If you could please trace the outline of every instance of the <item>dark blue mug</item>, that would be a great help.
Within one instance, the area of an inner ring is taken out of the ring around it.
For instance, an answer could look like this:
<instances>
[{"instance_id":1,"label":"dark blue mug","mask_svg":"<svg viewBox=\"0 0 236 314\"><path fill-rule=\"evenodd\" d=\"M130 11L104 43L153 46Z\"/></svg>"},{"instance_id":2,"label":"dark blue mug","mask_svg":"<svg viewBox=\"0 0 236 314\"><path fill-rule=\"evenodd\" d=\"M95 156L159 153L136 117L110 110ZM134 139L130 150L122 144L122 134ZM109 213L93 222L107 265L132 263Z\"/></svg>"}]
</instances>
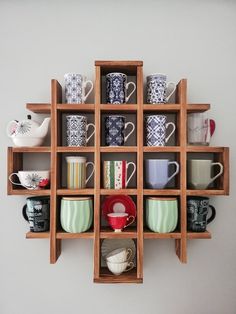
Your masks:
<instances>
[{"instance_id":1,"label":"dark blue mug","mask_svg":"<svg viewBox=\"0 0 236 314\"><path fill-rule=\"evenodd\" d=\"M135 125L131 122L125 122L125 116L113 115L105 117L105 145L108 146L123 146L127 140L129 136L133 133L135 129ZM126 137L125 135L125 130L129 124L130 125L132 126L132 130L130 132Z\"/></svg>"}]
</instances>

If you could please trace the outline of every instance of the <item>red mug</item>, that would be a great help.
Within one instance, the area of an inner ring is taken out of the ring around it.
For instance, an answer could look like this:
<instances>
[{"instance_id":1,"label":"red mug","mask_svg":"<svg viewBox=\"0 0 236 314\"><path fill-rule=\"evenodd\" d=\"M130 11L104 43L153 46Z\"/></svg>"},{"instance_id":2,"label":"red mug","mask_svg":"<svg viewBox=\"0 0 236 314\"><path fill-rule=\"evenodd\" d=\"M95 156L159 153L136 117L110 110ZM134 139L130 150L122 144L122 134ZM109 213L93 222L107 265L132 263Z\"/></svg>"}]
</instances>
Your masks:
<instances>
[{"instance_id":1,"label":"red mug","mask_svg":"<svg viewBox=\"0 0 236 314\"><path fill-rule=\"evenodd\" d=\"M123 228L125 228L134 222L135 218L134 216L128 216L128 214L126 213L108 213L107 216L108 222L112 229L116 232L121 232Z\"/></svg>"}]
</instances>

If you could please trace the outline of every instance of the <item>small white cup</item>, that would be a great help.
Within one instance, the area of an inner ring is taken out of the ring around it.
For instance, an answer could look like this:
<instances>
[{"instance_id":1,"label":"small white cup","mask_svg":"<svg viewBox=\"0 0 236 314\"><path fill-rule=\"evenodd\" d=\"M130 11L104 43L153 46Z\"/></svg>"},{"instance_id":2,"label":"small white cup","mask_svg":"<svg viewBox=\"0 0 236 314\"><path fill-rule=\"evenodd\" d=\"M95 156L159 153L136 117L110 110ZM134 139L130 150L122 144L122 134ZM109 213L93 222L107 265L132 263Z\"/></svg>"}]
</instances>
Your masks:
<instances>
[{"instance_id":1,"label":"small white cup","mask_svg":"<svg viewBox=\"0 0 236 314\"><path fill-rule=\"evenodd\" d=\"M129 262L131 257L133 253L132 249L130 248L119 248L115 250L114 250L107 255L106 258L107 261L113 263L120 263L128 261Z\"/></svg>"},{"instance_id":2,"label":"small white cup","mask_svg":"<svg viewBox=\"0 0 236 314\"><path fill-rule=\"evenodd\" d=\"M126 272L130 270L134 267L134 264L135 263L126 261L121 263L116 263L107 261L107 265L109 270L115 275L117 276L121 274L122 272Z\"/></svg>"},{"instance_id":3,"label":"small white cup","mask_svg":"<svg viewBox=\"0 0 236 314\"><path fill-rule=\"evenodd\" d=\"M50 176L50 172L48 171L17 171L19 172L10 174L9 179L11 183L15 185L19 185L24 187L30 190L35 190L48 187L49 186ZM20 182L21 183L19 183L12 181L12 177L13 175L17 176Z\"/></svg>"}]
</instances>

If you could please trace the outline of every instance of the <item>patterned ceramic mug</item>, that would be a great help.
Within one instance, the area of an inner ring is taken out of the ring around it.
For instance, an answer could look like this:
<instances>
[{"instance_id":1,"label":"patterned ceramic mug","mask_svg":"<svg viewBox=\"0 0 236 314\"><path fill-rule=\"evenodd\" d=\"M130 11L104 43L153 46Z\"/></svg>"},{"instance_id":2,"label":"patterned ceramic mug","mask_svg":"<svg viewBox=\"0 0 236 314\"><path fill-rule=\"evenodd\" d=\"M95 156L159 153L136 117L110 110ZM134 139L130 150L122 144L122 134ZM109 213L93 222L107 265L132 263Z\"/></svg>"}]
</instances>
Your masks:
<instances>
[{"instance_id":1,"label":"patterned ceramic mug","mask_svg":"<svg viewBox=\"0 0 236 314\"><path fill-rule=\"evenodd\" d=\"M17 173L13 173L9 175L9 180L12 184L22 186L29 190L36 190L45 188L49 187L50 179L50 172L48 171L18 171ZM17 176L20 182L20 183L13 181L12 180L12 176Z\"/></svg>"},{"instance_id":2,"label":"patterned ceramic mug","mask_svg":"<svg viewBox=\"0 0 236 314\"><path fill-rule=\"evenodd\" d=\"M65 83L65 94L66 102L69 103L84 103L91 92L92 92L93 88L93 82L91 81L86 79L86 77L80 74L72 73L68 73L64 75ZM88 94L85 94L85 90L88 84L92 85L87 93Z\"/></svg>"},{"instance_id":3,"label":"patterned ceramic mug","mask_svg":"<svg viewBox=\"0 0 236 314\"><path fill-rule=\"evenodd\" d=\"M130 122L125 122L125 116L113 115L105 117L105 145L108 146L123 146L124 144L132 133L134 132L135 128L135 127L134 123ZM129 134L125 136L125 130L129 124L133 127Z\"/></svg>"},{"instance_id":4,"label":"patterned ceramic mug","mask_svg":"<svg viewBox=\"0 0 236 314\"><path fill-rule=\"evenodd\" d=\"M199 232L203 232L206 231L207 224L208 224L214 220L216 215L216 211L214 207L211 205L209 205L209 198L205 197L202 197L192 196L187 198L187 226L189 231ZM207 217L209 212L209 208L211 210L211 214L210 217Z\"/></svg>"},{"instance_id":5,"label":"patterned ceramic mug","mask_svg":"<svg viewBox=\"0 0 236 314\"><path fill-rule=\"evenodd\" d=\"M114 72L106 75L106 97L107 103L118 104L127 103L131 96L135 91L136 89L136 83L132 82L127 83L127 77L128 76L123 73ZM127 97L127 94L128 86L132 85L133 89Z\"/></svg>"},{"instance_id":6,"label":"patterned ceramic mug","mask_svg":"<svg viewBox=\"0 0 236 314\"><path fill-rule=\"evenodd\" d=\"M67 142L67 146L73 146L78 147L87 146L88 141L89 141L94 134L95 132L95 125L92 123L87 124L87 118L86 116L74 115L70 115L66 116L66 124ZM93 127L93 131L89 137L87 139L87 132L89 128L89 127Z\"/></svg>"},{"instance_id":7,"label":"patterned ceramic mug","mask_svg":"<svg viewBox=\"0 0 236 314\"><path fill-rule=\"evenodd\" d=\"M174 123L170 122L166 123L167 119L167 116L163 115L149 115L151 116L146 116L145 120L146 124L146 145L149 146L165 146L168 141L175 131L176 127ZM173 129L171 133L167 136L166 135L166 130L170 125L174 128Z\"/></svg>"},{"instance_id":8,"label":"patterned ceramic mug","mask_svg":"<svg viewBox=\"0 0 236 314\"><path fill-rule=\"evenodd\" d=\"M166 103L175 91L176 89L176 84L172 82L166 83L167 77L165 74L153 74L148 76L147 77L147 103L151 104ZM171 86L172 86L172 90L168 96L166 95L167 93L167 89Z\"/></svg>"},{"instance_id":9,"label":"patterned ceramic mug","mask_svg":"<svg viewBox=\"0 0 236 314\"><path fill-rule=\"evenodd\" d=\"M104 188L107 189L122 189L126 188L129 182L135 173L136 169L136 165L132 162L128 162L125 160L121 160L123 161L104 161L103 167L104 173ZM127 178L127 173L128 169L132 164L133 170L128 179Z\"/></svg>"},{"instance_id":10,"label":"patterned ceramic mug","mask_svg":"<svg viewBox=\"0 0 236 314\"><path fill-rule=\"evenodd\" d=\"M85 157L75 156L68 156L67 158L66 156L67 166L67 188L70 189L83 189L85 188L87 183L90 179L94 173L95 168L94 167L94 163L92 162L87 162L86 164L86 159ZM86 180L86 170L89 165L93 166L92 167L92 171Z\"/></svg>"}]
</instances>

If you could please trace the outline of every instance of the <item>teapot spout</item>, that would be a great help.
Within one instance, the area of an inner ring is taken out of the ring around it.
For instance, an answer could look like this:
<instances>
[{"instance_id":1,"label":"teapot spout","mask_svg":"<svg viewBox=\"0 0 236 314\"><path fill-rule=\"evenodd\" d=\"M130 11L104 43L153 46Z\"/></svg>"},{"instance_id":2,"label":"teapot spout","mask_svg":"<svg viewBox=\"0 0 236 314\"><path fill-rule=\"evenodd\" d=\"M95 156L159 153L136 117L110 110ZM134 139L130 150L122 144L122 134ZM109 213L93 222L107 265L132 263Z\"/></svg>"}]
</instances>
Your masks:
<instances>
[{"instance_id":1,"label":"teapot spout","mask_svg":"<svg viewBox=\"0 0 236 314\"><path fill-rule=\"evenodd\" d=\"M42 126L39 126L36 132L37 132L38 137L45 137L47 135L48 131L49 125L51 118L47 117L49 118L45 118L41 125Z\"/></svg>"}]
</instances>

